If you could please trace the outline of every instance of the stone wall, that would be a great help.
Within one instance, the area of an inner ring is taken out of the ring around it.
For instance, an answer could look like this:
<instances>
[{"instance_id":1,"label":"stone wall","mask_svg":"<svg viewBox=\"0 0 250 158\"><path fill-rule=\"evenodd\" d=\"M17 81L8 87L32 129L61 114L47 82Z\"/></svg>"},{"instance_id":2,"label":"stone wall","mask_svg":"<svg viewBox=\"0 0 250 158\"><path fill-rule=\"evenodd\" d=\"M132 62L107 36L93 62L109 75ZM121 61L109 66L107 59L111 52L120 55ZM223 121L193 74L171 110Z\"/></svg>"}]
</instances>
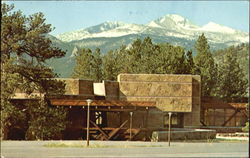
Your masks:
<instances>
[{"instance_id":1,"label":"stone wall","mask_svg":"<svg viewBox=\"0 0 250 158\"><path fill-rule=\"evenodd\" d=\"M89 98L94 98L94 92L93 85L93 81L91 80L73 79L71 78L55 78L55 80L57 80L64 81L66 85L65 86L65 95L70 96L79 96ZM16 93L16 96L12 98L14 99L18 99L33 98L30 96L37 96L44 95L37 92L37 91L33 93L30 95L28 95L21 90L18 90L14 93Z\"/></svg>"},{"instance_id":2,"label":"stone wall","mask_svg":"<svg viewBox=\"0 0 250 158\"><path fill-rule=\"evenodd\" d=\"M65 83L66 84L65 89L65 95L79 95L79 80L77 79L62 79Z\"/></svg>"},{"instance_id":3,"label":"stone wall","mask_svg":"<svg viewBox=\"0 0 250 158\"><path fill-rule=\"evenodd\" d=\"M120 100L133 101L156 101L156 107L162 112L159 112L157 117L149 116L150 120L154 120L158 123L154 123L157 128L163 126L163 120L162 122L163 115L163 111L179 112L183 112L184 116L183 125L186 127L195 127L200 126L200 91L201 89L200 84L201 80L199 75L187 75L153 74L121 74L118 76L119 88L119 96Z\"/></svg>"},{"instance_id":4,"label":"stone wall","mask_svg":"<svg viewBox=\"0 0 250 158\"><path fill-rule=\"evenodd\" d=\"M190 113L184 113L184 122L183 120L184 127L189 127L196 128L200 126L200 114L201 96L201 87L200 82L201 84L201 79L199 75L192 75L192 112Z\"/></svg>"},{"instance_id":5,"label":"stone wall","mask_svg":"<svg viewBox=\"0 0 250 158\"><path fill-rule=\"evenodd\" d=\"M60 79L63 80L66 84L65 91L66 89L65 95L79 95L93 98L94 96L93 81L91 80L74 79L73 79Z\"/></svg>"},{"instance_id":6,"label":"stone wall","mask_svg":"<svg viewBox=\"0 0 250 158\"><path fill-rule=\"evenodd\" d=\"M136 101L156 101L156 105L159 109L163 111L182 112L192 112L192 98L193 80L192 75L178 75L156 74L119 74L118 79L120 90L119 96L121 100Z\"/></svg>"}]
</instances>

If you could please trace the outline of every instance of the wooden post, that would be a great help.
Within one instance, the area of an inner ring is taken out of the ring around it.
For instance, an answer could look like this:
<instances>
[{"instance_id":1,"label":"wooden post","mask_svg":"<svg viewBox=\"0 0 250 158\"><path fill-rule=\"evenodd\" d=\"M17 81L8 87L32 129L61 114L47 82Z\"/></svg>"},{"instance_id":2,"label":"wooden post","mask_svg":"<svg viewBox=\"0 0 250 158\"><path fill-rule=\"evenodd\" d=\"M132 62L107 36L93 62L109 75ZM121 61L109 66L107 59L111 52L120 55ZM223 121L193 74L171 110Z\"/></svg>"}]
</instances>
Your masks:
<instances>
[{"instance_id":1,"label":"wooden post","mask_svg":"<svg viewBox=\"0 0 250 158\"><path fill-rule=\"evenodd\" d=\"M92 101L91 99L88 99L86 100L88 105L87 114L87 148L89 145L89 130L90 116L90 105Z\"/></svg>"},{"instance_id":2,"label":"wooden post","mask_svg":"<svg viewBox=\"0 0 250 158\"><path fill-rule=\"evenodd\" d=\"M148 119L149 111L147 106L146 111L146 118L145 125L146 129L145 136L145 142L148 138Z\"/></svg>"},{"instance_id":3,"label":"wooden post","mask_svg":"<svg viewBox=\"0 0 250 158\"><path fill-rule=\"evenodd\" d=\"M168 146L170 146L170 142L171 138L170 140L171 132L171 114L173 113L169 112L168 115L169 113L169 125L168 138Z\"/></svg>"}]
</instances>

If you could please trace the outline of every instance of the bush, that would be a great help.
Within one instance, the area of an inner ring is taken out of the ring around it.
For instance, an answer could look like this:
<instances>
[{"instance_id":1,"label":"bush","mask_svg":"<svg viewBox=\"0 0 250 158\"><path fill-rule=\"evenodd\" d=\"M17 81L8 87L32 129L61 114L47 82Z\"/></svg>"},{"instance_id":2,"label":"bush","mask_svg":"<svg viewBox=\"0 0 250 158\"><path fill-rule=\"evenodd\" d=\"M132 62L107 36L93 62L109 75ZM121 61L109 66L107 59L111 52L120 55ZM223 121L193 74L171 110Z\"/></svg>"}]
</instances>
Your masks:
<instances>
[{"instance_id":1,"label":"bush","mask_svg":"<svg viewBox=\"0 0 250 158\"><path fill-rule=\"evenodd\" d=\"M245 132L249 132L249 122L246 122L245 128L244 126L242 129L242 131Z\"/></svg>"}]
</instances>

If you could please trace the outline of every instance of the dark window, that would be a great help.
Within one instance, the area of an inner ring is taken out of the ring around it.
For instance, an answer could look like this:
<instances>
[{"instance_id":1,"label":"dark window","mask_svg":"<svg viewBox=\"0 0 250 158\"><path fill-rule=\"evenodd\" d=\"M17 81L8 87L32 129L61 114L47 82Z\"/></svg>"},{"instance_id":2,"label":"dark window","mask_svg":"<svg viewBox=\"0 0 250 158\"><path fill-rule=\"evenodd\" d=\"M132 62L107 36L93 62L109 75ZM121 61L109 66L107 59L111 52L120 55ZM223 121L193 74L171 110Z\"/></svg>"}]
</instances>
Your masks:
<instances>
[{"instance_id":1,"label":"dark window","mask_svg":"<svg viewBox=\"0 0 250 158\"><path fill-rule=\"evenodd\" d=\"M96 111L95 114L95 123L100 127L106 127L107 123L107 121L106 112L104 112Z\"/></svg>"},{"instance_id":2,"label":"dark window","mask_svg":"<svg viewBox=\"0 0 250 158\"><path fill-rule=\"evenodd\" d=\"M171 127L178 128L183 128L183 113L172 113L171 118ZM164 127L168 127L169 125L169 117L168 113L166 114L165 114L163 119L164 123Z\"/></svg>"}]
</instances>

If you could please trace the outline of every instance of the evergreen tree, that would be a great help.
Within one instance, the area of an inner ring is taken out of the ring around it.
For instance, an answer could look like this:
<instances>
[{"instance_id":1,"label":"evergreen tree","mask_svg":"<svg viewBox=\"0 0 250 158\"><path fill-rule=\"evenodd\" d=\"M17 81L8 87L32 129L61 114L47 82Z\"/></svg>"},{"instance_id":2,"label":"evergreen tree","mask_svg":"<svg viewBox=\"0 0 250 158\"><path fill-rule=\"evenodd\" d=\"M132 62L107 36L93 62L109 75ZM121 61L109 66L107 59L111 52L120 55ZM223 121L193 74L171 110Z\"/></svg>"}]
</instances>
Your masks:
<instances>
[{"instance_id":1,"label":"evergreen tree","mask_svg":"<svg viewBox=\"0 0 250 158\"><path fill-rule=\"evenodd\" d=\"M217 69L213 58L211 53L209 43L208 45L207 39L203 33L202 35L198 37L198 39L195 44L195 48L197 53L196 57L194 59L195 64L197 68L197 74L200 75L201 75L201 84L202 96L211 96L213 88L215 88L216 80L217 77L216 76Z\"/></svg>"},{"instance_id":2,"label":"evergreen tree","mask_svg":"<svg viewBox=\"0 0 250 158\"><path fill-rule=\"evenodd\" d=\"M187 50L186 57L186 72L184 73L189 74L196 74L197 69L196 68L193 58L192 52L190 49L188 52Z\"/></svg>"},{"instance_id":3,"label":"evergreen tree","mask_svg":"<svg viewBox=\"0 0 250 158\"><path fill-rule=\"evenodd\" d=\"M162 74L182 74L191 73L193 61L192 57L187 57L183 48L178 46L174 46L166 43L164 44L153 44L152 40L147 36L144 40L136 39L132 44L127 47L123 46L119 49L115 51L111 51L104 55L104 73L105 79L114 80L119 73L140 73L155 74L153 73ZM192 51L191 54L192 56Z\"/></svg>"},{"instance_id":4,"label":"evergreen tree","mask_svg":"<svg viewBox=\"0 0 250 158\"><path fill-rule=\"evenodd\" d=\"M225 57L228 53L228 52L230 48L232 52L235 57L237 57L237 60L241 68L243 69L244 73L247 76L244 78L249 79L249 44L243 44L245 43L235 46L231 46L228 48L217 50L214 53L213 51L213 56L217 64L218 63L219 65L224 62L223 61Z\"/></svg>"},{"instance_id":5,"label":"evergreen tree","mask_svg":"<svg viewBox=\"0 0 250 158\"><path fill-rule=\"evenodd\" d=\"M234 52L236 51L233 46L224 51L225 55L223 57L222 61L219 66L219 78L217 84L217 96L224 99L228 101L232 101L232 98L237 97L242 97L246 96L247 92L248 85L248 81L245 77L245 75L242 69L241 67L240 69L239 63L237 59L237 53Z\"/></svg>"},{"instance_id":6,"label":"evergreen tree","mask_svg":"<svg viewBox=\"0 0 250 158\"><path fill-rule=\"evenodd\" d=\"M130 73L140 73L141 68L140 67L141 62L143 54L142 53L142 41L140 39L136 39L131 45L128 49L127 53L128 53L127 59L129 60L127 61L130 68Z\"/></svg>"},{"instance_id":7,"label":"evergreen tree","mask_svg":"<svg viewBox=\"0 0 250 158\"><path fill-rule=\"evenodd\" d=\"M25 119L25 113L24 113L21 111L11 103L11 98L14 97L14 93L19 85L20 80L21 80L20 76L16 73L9 73L12 71L14 59L12 58L2 63L1 64L1 134L0 138L3 139L7 139L7 136L9 128L16 124L19 121L24 121Z\"/></svg>"},{"instance_id":8,"label":"evergreen tree","mask_svg":"<svg viewBox=\"0 0 250 158\"><path fill-rule=\"evenodd\" d=\"M160 51L157 57L157 62L156 62L158 65L156 69L157 69L157 73L170 74L184 74L187 72L185 51L184 50L182 47L178 46L174 46L170 44L166 43L159 45L160 49Z\"/></svg>"},{"instance_id":9,"label":"evergreen tree","mask_svg":"<svg viewBox=\"0 0 250 158\"><path fill-rule=\"evenodd\" d=\"M154 44L153 43L150 37L146 37L143 41L141 47L142 47L141 52L141 61L139 61L140 63L138 65L140 73L149 73L147 74L157 73L156 70L156 68L158 60L157 56L159 55L160 47Z\"/></svg>"},{"instance_id":10,"label":"evergreen tree","mask_svg":"<svg viewBox=\"0 0 250 158\"><path fill-rule=\"evenodd\" d=\"M97 48L93 53L92 68L93 66L93 80L99 82L101 82L103 79L103 65L102 56L99 48Z\"/></svg>"},{"instance_id":11,"label":"evergreen tree","mask_svg":"<svg viewBox=\"0 0 250 158\"><path fill-rule=\"evenodd\" d=\"M73 71L72 76L74 78L89 79L99 82L103 80L103 61L101 53L99 48L95 48L97 49L93 52L89 49L81 49L81 50L77 52L76 59L76 64Z\"/></svg>"},{"instance_id":12,"label":"evergreen tree","mask_svg":"<svg viewBox=\"0 0 250 158\"><path fill-rule=\"evenodd\" d=\"M80 49L82 50L78 51L76 58L76 64L73 71L72 76L74 78L89 79L93 79L92 61L93 59L92 51L89 49Z\"/></svg>"},{"instance_id":13,"label":"evergreen tree","mask_svg":"<svg viewBox=\"0 0 250 158\"><path fill-rule=\"evenodd\" d=\"M104 79L107 80L113 80L113 81L117 79L117 75L121 72L121 66L123 65L119 65L119 60L121 59L118 53L117 52L117 51L110 50L104 57L103 60L103 69Z\"/></svg>"},{"instance_id":14,"label":"evergreen tree","mask_svg":"<svg viewBox=\"0 0 250 158\"><path fill-rule=\"evenodd\" d=\"M7 129L23 116L29 116L34 115L33 120L29 124L28 130L33 131L32 129L37 129L39 121L41 117L47 117L47 119L55 120L55 124L53 125L54 131L50 133L51 138L62 131L65 126L65 112L62 108L49 109L47 97L51 95L58 95L63 94L65 86L63 82L52 79L58 76L51 69L46 67L46 60L53 58L59 58L64 56L66 53L58 48L52 46L51 41L45 36L52 30L50 24L46 24L44 16L42 13L37 13L27 17L23 15L21 11L13 11L15 5L8 5L2 2L1 11L2 15L1 24L1 113L4 117L1 121L1 129L2 138L6 138ZM37 98L40 101L32 106L26 106L26 112L17 112L16 106L11 102L11 98L17 89L19 89L29 94L36 91L43 95ZM48 110L52 110L51 115L46 115L49 113L44 113L42 116L37 113L28 113L33 110L38 109L43 106ZM44 132L48 132L50 127L42 126ZM47 122L45 120L43 124L44 126ZM37 134L37 138L41 139Z\"/></svg>"}]
</instances>

